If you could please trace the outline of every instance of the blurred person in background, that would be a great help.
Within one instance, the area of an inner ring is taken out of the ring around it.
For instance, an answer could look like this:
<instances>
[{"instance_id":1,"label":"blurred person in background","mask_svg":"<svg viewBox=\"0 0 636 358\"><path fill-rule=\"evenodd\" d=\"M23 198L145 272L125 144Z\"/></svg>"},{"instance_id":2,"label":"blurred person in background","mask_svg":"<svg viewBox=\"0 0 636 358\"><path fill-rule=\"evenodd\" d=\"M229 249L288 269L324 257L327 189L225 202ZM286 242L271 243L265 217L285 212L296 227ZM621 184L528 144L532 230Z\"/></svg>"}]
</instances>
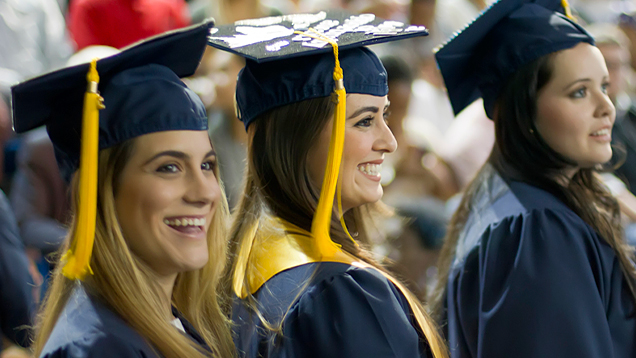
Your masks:
<instances>
[{"instance_id":1,"label":"blurred person in background","mask_svg":"<svg viewBox=\"0 0 636 358\"><path fill-rule=\"evenodd\" d=\"M395 207L396 215L386 221L385 226L388 236L387 242L382 248L388 260L387 267L400 278L404 279L406 284L417 296L423 302L427 302L428 297L436 285L438 272L437 263L445 234L448 218L443 202L423 198L403 203Z\"/></svg>"},{"instance_id":2,"label":"blurred person in background","mask_svg":"<svg viewBox=\"0 0 636 358\"><path fill-rule=\"evenodd\" d=\"M236 116L236 110L234 106L234 96L236 88L236 77L245 64L245 60L239 56L222 51L210 48L211 73L208 75L214 85L215 97L214 101L208 109L209 115L209 130L210 136L214 143L222 179L230 208L234 208L240 199L243 183L245 163L247 155L247 136L244 125Z\"/></svg>"},{"instance_id":3,"label":"blurred person in background","mask_svg":"<svg viewBox=\"0 0 636 358\"><path fill-rule=\"evenodd\" d=\"M143 39L172 30L186 26L190 24L190 14L185 0L71 0L68 12L68 28L76 46L76 51L92 45L102 45L109 46L119 49Z\"/></svg>"},{"instance_id":4,"label":"blurred person in background","mask_svg":"<svg viewBox=\"0 0 636 358\"><path fill-rule=\"evenodd\" d=\"M628 188L633 194L636 190L636 109L628 92L628 80L634 76L630 67L631 59L629 49L629 40L618 27L611 24L593 24L586 29L595 37L597 47L603 55L610 75L610 83L607 89L608 95L616 107L617 114L612 134L612 142L623 147L625 152L619 151L617 161L625 161L622 165L615 170L616 175L626 183Z\"/></svg>"},{"instance_id":5,"label":"blurred person in background","mask_svg":"<svg viewBox=\"0 0 636 358\"><path fill-rule=\"evenodd\" d=\"M8 109L10 105L10 86L43 73L63 66L72 53L72 47L66 31L66 25L58 4L55 0L0 0L0 187L10 194L11 178L15 169L15 156L21 142L12 131L8 115Z\"/></svg>"},{"instance_id":6,"label":"blurred person in background","mask_svg":"<svg viewBox=\"0 0 636 358\"><path fill-rule=\"evenodd\" d=\"M2 190L0 190L0 325L2 340L0 340L0 357L25 358L31 356L25 348L30 345L30 330L39 300L39 286L42 282L41 277L27 258L17 225L7 198ZM2 346L4 340L8 345Z\"/></svg>"},{"instance_id":7,"label":"blurred person in background","mask_svg":"<svg viewBox=\"0 0 636 358\"><path fill-rule=\"evenodd\" d=\"M409 66L403 59L397 56L382 56L381 60L386 70L389 90L388 97L391 104L391 109L388 116L388 124L395 137L398 144L397 150L384 161L382 177L385 190L383 201L390 205L398 205L407 200L418 198L433 197L444 201L456 192L450 173L442 162L438 160L435 151L439 138L436 134L435 126L421 118L413 119L409 117L407 112L411 107L412 99L413 75ZM405 125L409 119L418 123L420 127L415 131Z\"/></svg>"},{"instance_id":8,"label":"blurred person in background","mask_svg":"<svg viewBox=\"0 0 636 358\"><path fill-rule=\"evenodd\" d=\"M616 119L612 132L612 142L617 148L616 153L613 157L613 162L620 166L613 171L618 178L613 178L608 175L603 176L613 194L619 199L621 210L625 217L625 231L628 242L636 246L636 198L634 194L636 190L636 110L632 98L633 93L629 94L629 80L634 78L634 73L630 66L631 60L629 39L620 28L612 24L592 24L586 28L595 38L597 47L603 54L610 78L610 83L607 89L608 95L616 107Z\"/></svg>"}]
</instances>

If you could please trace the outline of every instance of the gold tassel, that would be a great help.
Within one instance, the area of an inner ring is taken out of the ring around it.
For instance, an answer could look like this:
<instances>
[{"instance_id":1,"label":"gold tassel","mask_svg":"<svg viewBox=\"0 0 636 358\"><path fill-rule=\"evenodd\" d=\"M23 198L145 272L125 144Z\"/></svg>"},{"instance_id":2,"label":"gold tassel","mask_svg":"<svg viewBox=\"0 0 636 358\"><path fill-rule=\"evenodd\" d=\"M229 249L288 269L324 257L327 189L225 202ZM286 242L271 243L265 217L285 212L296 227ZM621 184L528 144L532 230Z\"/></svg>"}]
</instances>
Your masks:
<instances>
[{"instance_id":1,"label":"gold tassel","mask_svg":"<svg viewBox=\"0 0 636 358\"><path fill-rule=\"evenodd\" d=\"M572 14L570 6L568 0L562 0L561 2L563 9L564 7L565 16L570 19L576 22L576 19Z\"/></svg>"},{"instance_id":2,"label":"gold tassel","mask_svg":"<svg viewBox=\"0 0 636 358\"><path fill-rule=\"evenodd\" d=\"M64 266L62 270L64 276L72 280L77 279L82 280L87 273L93 273L90 267L90 261L95 235L97 196L99 136L99 110L104 108L103 99L98 93L97 88L99 81L99 77L96 67L97 58L91 62L87 76L88 86L84 99L80 163L79 173L80 177L79 181L80 191L79 207L76 222L76 229L70 249L63 257Z\"/></svg>"},{"instance_id":3,"label":"gold tassel","mask_svg":"<svg viewBox=\"0 0 636 358\"><path fill-rule=\"evenodd\" d=\"M336 56L336 68L334 71L334 79L336 82L336 87L335 92L337 101L332 129L332 133L329 148L329 152L319 200L312 222L311 232L319 253L324 257L329 257L334 256L339 249L339 245L335 244L330 237L331 217L333 210L334 199L338 182L339 172L344 145L345 120L346 110L346 93L342 79L342 70L339 66L337 58L337 45L333 49Z\"/></svg>"},{"instance_id":4,"label":"gold tassel","mask_svg":"<svg viewBox=\"0 0 636 358\"><path fill-rule=\"evenodd\" d=\"M333 257L340 249L341 245L332 241L330 236L331 218L333 210L333 200L337 189L337 203L340 222L347 236L357 247L357 242L352 238L347 229L342 212L339 176L339 172L343 154L346 113L346 90L344 86L343 73L339 60L339 49L336 41L310 28L317 37L307 33L297 32L306 36L326 41L332 45L335 61L333 76L335 82L334 97L336 105L328 156L318 204L312 221L311 232L318 252L324 258Z\"/></svg>"}]
</instances>

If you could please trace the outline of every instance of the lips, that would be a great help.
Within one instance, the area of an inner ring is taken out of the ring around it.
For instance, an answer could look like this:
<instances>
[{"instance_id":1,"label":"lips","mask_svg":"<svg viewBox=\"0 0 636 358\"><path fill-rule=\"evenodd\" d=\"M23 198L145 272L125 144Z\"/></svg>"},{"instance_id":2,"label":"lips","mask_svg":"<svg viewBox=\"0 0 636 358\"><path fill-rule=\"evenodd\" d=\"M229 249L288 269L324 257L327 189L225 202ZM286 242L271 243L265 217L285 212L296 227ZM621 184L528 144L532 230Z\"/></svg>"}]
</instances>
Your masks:
<instances>
[{"instance_id":1,"label":"lips","mask_svg":"<svg viewBox=\"0 0 636 358\"><path fill-rule=\"evenodd\" d=\"M596 131L591 134L591 136L601 136L610 135L611 131L611 129L609 128L603 128L603 129Z\"/></svg>"},{"instance_id":2,"label":"lips","mask_svg":"<svg viewBox=\"0 0 636 358\"><path fill-rule=\"evenodd\" d=\"M206 218L202 217L173 217L164 219L164 223L169 226L173 229L180 232L188 234L196 234L205 231Z\"/></svg>"}]
</instances>

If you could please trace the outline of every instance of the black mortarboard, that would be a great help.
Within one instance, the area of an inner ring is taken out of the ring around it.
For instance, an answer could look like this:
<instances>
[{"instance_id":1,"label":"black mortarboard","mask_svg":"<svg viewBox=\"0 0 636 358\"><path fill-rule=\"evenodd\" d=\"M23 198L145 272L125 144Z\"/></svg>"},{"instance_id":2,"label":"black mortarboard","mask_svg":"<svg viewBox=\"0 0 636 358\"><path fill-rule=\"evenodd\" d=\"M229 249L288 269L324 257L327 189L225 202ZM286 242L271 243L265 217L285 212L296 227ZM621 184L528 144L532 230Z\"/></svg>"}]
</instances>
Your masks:
<instances>
[{"instance_id":1,"label":"black mortarboard","mask_svg":"<svg viewBox=\"0 0 636 358\"><path fill-rule=\"evenodd\" d=\"M334 56L331 44L320 38L327 37L337 42L340 65L344 73L344 86L347 92L384 96L388 91L386 73L377 56L363 46L429 34L423 26L410 26L400 22L383 20L372 14L353 15L340 10L331 10L310 14L297 14L242 21L212 29L209 44L214 47L246 57L246 65L239 75L236 92L237 114L247 127L255 117L276 107L314 98L329 96L333 92L335 84L333 79Z\"/></svg>"},{"instance_id":2,"label":"black mortarboard","mask_svg":"<svg viewBox=\"0 0 636 358\"><path fill-rule=\"evenodd\" d=\"M494 3L464 29L448 41L435 55L444 79L453 109L456 115L475 100L482 97L487 115L492 118L495 102L508 78L522 66L548 54L573 47L582 42L594 44L593 38L571 18L567 1L563 0L501 0Z\"/></svg>"},{"instance_id":3,"label":"black mortarboard","mask_svg":"<svg viewBox=\"0 0 636 358\"><path fill-rule=\"evenodd\" d=\"M79 168L79 200L70 250L61 258L64 263L62 272L69 279L82 279L91 272L90 261L95 234L97 212L98 150L112 146L142 135L161 131L184 130L207 130L207 117L203 103L194 92L187 88L180 78L193 74L198 66L204 51L211 21L200 25L154 37L134 45L115 55L89 63L59 70L19 84L12 88L14 129L19 133L45 125L55 149L56 158L62 172L66 177Z\"/></svg>"},{"instance_id":4,"label":"black mortarboard","mask_svg":"<svg viewBox=\"0 0 636 358\"><path fill-rule=\"evenodd\" d=\"M206 46L206 41L211 21L199 25L157 36L126 48L120 53L97 61L97 69L100 79L98 88L104 100L105 109L99 112L99 148L103 149L147 133L171 130L207 130L207 117L204 106L195 93L186 87L179 78L192 75L198 66ZM87 87L86 75L90 64L82 64L49 73L12 87L12 99L14 130L19 133L45 125L55 148L57 161L63 174L68 178L78 167L79 163L84 93Z\"/></svg>"}]
</instances>

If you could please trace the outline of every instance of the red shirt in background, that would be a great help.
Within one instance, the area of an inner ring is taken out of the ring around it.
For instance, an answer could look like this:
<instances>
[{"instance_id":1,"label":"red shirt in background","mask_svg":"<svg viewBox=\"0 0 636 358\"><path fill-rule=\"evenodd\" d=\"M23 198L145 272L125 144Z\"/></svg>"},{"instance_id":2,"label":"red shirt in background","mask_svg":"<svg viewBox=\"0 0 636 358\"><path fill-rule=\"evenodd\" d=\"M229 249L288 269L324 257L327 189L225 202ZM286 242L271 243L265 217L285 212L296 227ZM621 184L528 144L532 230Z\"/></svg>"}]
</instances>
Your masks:
<instances>
[{"instance_id":1,"label":"red shirt in background","mask_svg":"<svg viewBox=\"0 0 636 358\"><path fill-rule=\"evenodd\" d=\"M77 46L78 51L90 45L104 45L117 48L121 48L148 37L189 25L190 21L187 6L184 0L71 0L69 8L68 23L69 31Z\"/></svg>"}]
</instances>

